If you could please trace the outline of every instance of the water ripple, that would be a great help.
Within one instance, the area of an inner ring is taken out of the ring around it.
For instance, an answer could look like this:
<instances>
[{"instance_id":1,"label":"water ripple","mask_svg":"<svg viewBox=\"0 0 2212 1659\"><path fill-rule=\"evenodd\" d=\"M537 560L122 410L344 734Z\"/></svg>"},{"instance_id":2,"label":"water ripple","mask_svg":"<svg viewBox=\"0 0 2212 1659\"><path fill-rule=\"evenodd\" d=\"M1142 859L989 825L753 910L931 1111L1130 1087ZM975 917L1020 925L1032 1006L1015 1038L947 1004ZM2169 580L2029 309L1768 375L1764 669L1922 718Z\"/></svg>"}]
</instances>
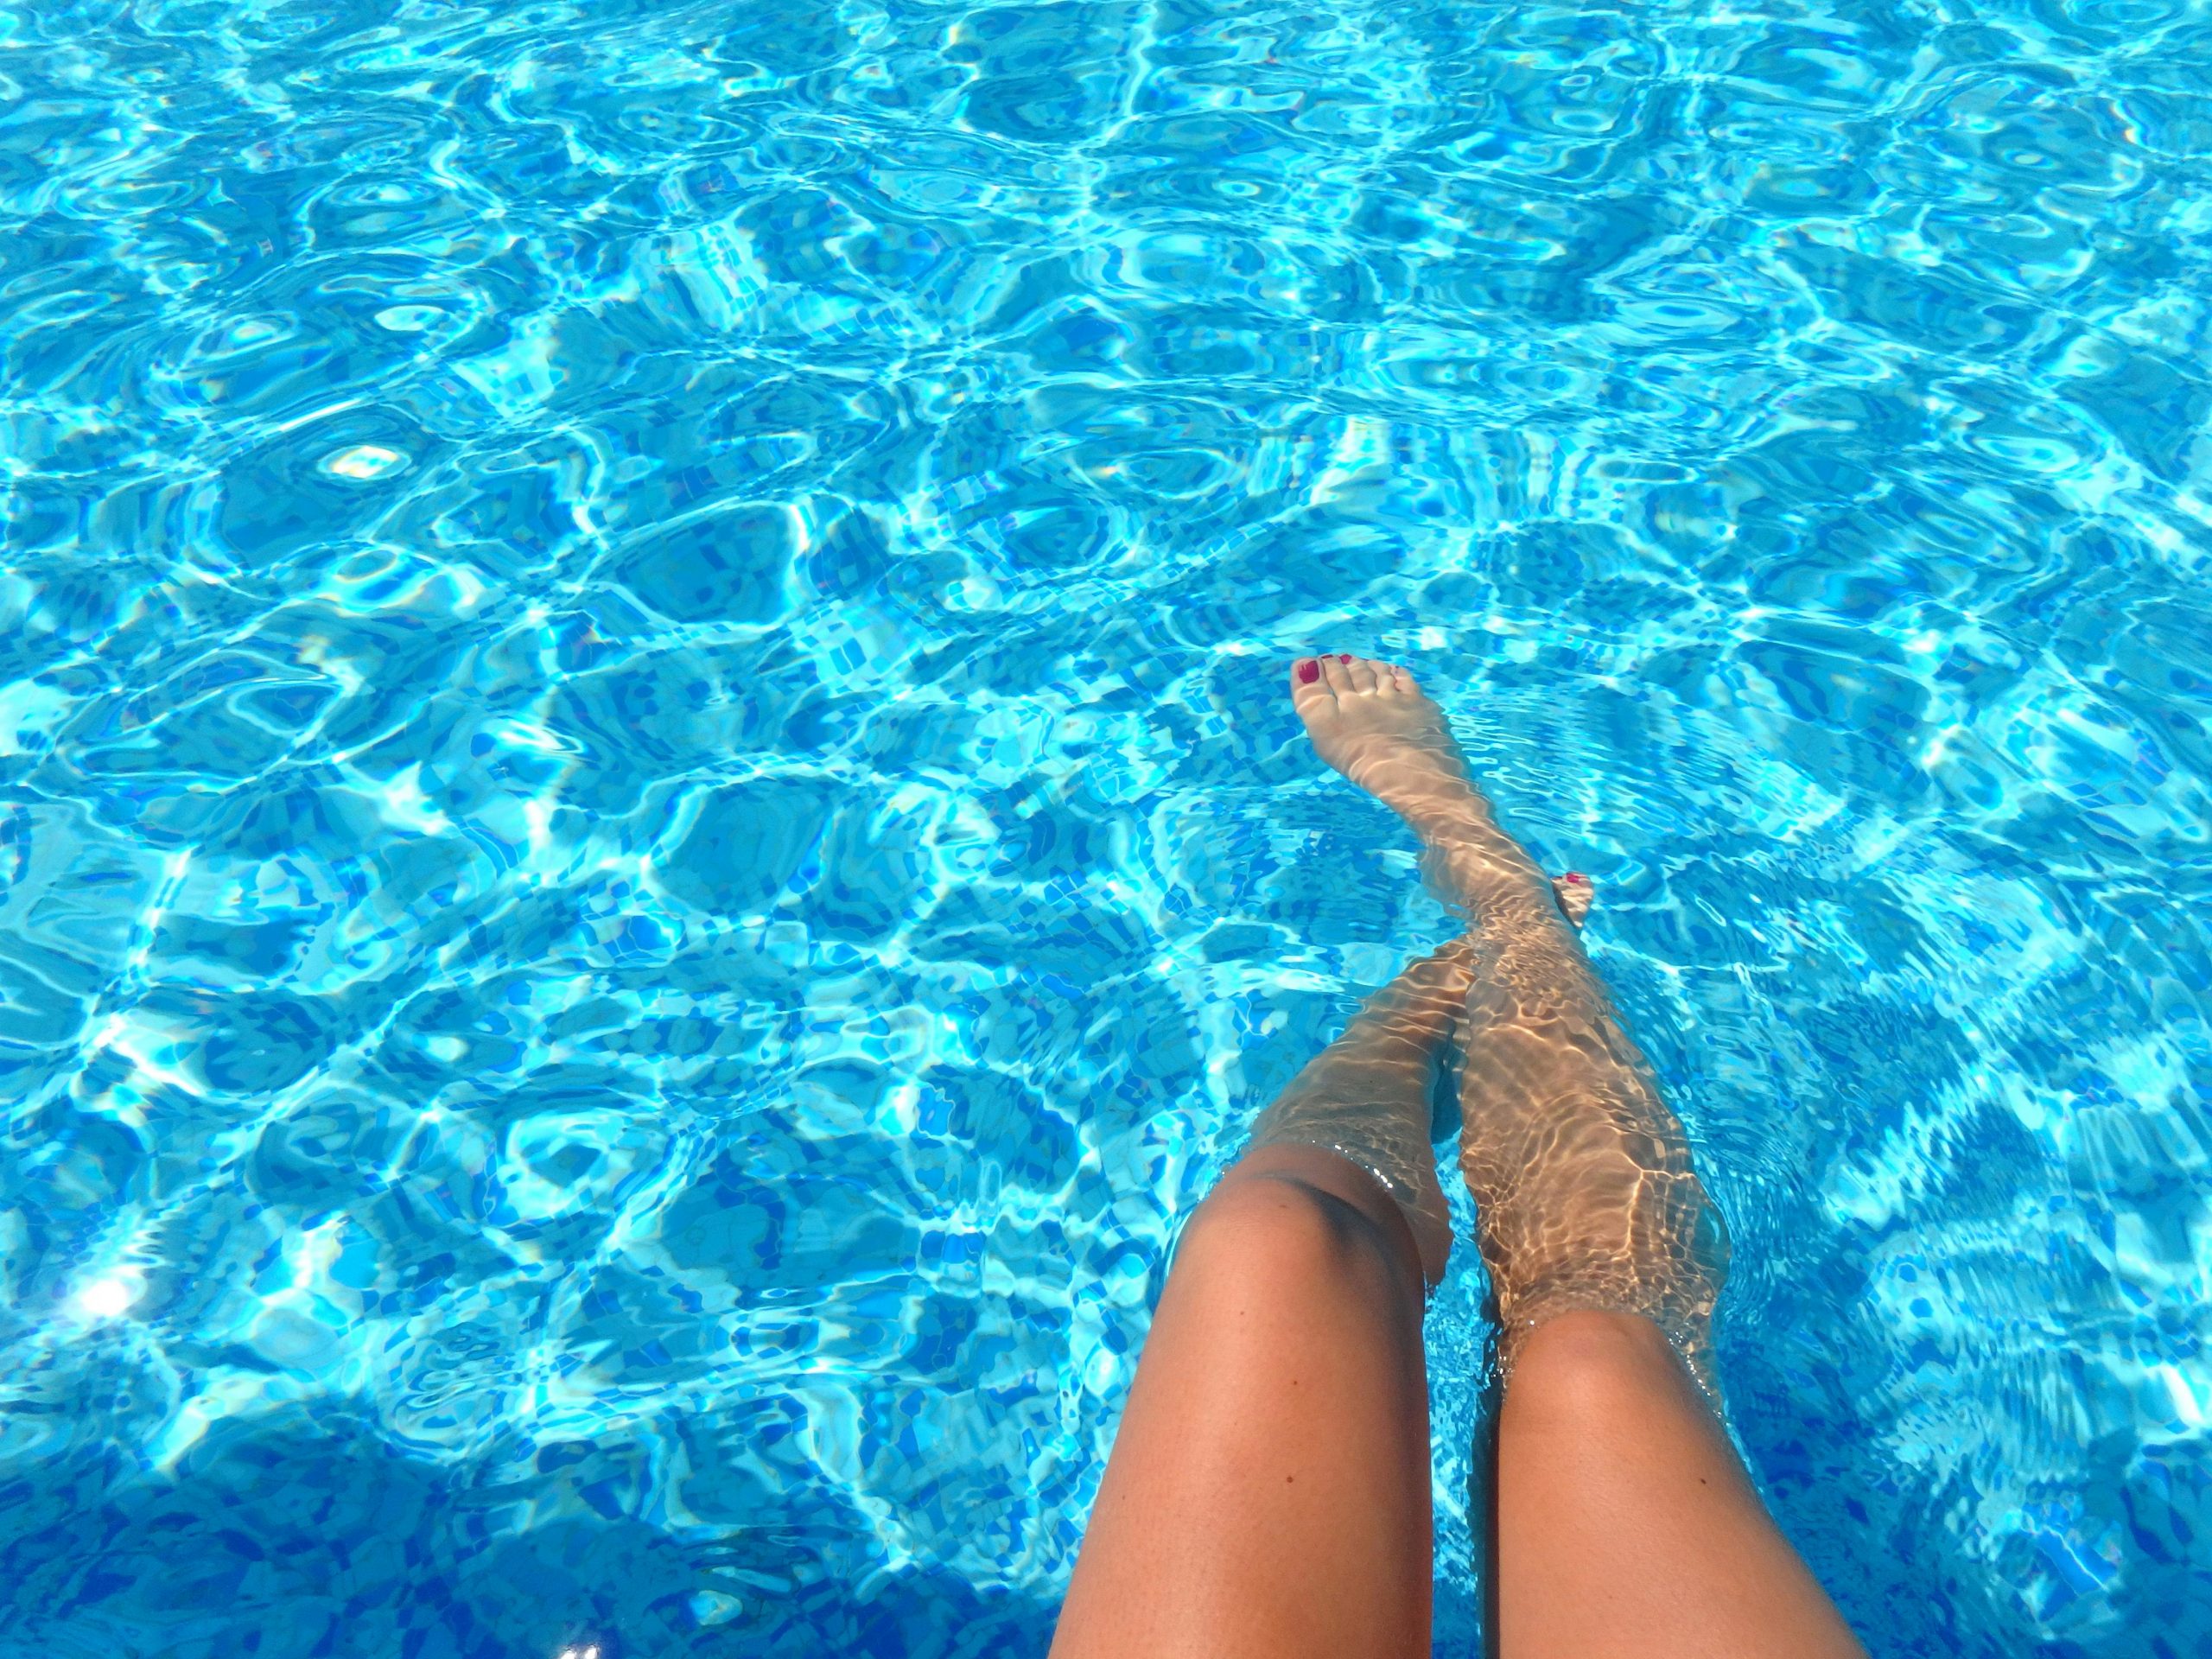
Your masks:
<instances>
[{"instance_id":1,"label":"water ripple","mask_svg":"<svg viewBox=\"0 0 2212 1659\"><path fill-rule=\"evenodd\" d=\"M2180 1656L2207 1643L2206 1470L2212 658L2207 27L2174 4L1376 6L1184 0L996 7L896 0L779 13L714 0L88 0L1 10L0 1066L6 1107L0 1531L16 1637L42 1653L903 1653L1037 1651L1079 1535L1171 1236L1262 1102L1369 988L1447 926L1388 817L1317 772L1280 695L1287 659L1318 647L1391 653L1436 684L1511 823L1602 890L1593 944L1687 1121L1738 1244L1720 1341L1738 1436L1779 1516L1878 1654ZM1480 1622L1471 1451L1488 1372L1478 1269L1465 1259L1434 1304L1440 1651L1464 1651Z\"/></svg>"}]
</instances>

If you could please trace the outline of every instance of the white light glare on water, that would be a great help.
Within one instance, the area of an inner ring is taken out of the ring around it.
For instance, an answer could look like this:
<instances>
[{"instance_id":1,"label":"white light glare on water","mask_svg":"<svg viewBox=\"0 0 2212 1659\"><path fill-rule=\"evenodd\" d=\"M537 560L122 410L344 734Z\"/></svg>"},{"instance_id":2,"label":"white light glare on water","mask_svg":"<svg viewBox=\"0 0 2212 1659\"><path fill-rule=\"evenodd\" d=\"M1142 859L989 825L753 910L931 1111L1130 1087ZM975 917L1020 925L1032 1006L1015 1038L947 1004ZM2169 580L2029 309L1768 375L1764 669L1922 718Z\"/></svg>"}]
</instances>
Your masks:
<instances>
[{"instance_id":1,"label":"white light glare on water","mask_svg":"<svg viewBox=\"0 0 2212 1659\"><path fill-rule=\"evenodd\" d=\"M137 1279L125 1275L108 1275L91 1281L78 1291L74 1299L79 1312L90 1318L102 1319L118 1318L126 1313L140 1297L143 1287Z\"/></svg>"}]
</instances>

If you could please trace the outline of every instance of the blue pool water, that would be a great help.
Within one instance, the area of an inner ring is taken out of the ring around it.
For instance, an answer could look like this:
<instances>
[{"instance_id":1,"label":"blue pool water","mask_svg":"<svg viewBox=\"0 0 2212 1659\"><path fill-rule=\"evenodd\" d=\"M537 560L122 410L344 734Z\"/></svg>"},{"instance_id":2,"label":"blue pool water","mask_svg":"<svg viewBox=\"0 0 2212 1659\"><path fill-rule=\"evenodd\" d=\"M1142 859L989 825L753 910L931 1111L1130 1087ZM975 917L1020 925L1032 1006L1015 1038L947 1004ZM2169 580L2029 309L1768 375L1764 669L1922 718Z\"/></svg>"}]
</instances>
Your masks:
<instances>
[{"instance_id":1,"label":"blue pool water","mask_svg":"<svg viewBox=\"0 0 2212 1659\"><path fill-rule=\"evenodd\" d=\"M1173 1234L1268 1094L1403 957L1446 936L1395 823L1317 768L1281 695L1287 661L1318 647L1402 658L1436 687L1513 827L1601 886L1592 947L1685 1117L1738 1244L1720 1340L1736 1433L1780 1520L1878 1655L2212 1655L2212 26L2166 0L1787 0L1580 6L1185 0L983 6L908 0L21 0L0 7L0 324L7 542L0 586L1 1654L32 1656L1014 1655L1042 1649ZM1471 1652L1482 1606L1471 1464L1486 1374L1478 1270L1466 1250L1430 1317L1439 1470L1439 1652Z\"/></svg>"}]
</instances>

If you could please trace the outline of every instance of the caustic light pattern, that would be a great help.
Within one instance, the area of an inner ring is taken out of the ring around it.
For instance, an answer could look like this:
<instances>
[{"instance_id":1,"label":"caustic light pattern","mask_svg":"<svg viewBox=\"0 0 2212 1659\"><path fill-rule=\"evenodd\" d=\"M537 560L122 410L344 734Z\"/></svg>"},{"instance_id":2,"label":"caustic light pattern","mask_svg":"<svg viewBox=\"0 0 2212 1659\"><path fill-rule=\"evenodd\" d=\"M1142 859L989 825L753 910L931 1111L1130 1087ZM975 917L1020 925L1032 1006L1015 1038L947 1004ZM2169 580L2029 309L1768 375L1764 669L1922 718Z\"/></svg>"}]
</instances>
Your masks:
<instances>
[{"instance_id":1,"label":"caustic light pattern","mask_svg":"<svg viewBox=\"0 0 2212 1659\"><path fill-rule=\"evenodd\" d=\"M1685 1120L1736 1247L1719 1341L1736 1434L1777 1515L1877 1655L2198 1659L2212 1650L2208 1034L2212 678L2212 29L2167 0L1662 0L1616 5L1128 0L988 6L908 0L23 0L0 7L0 1652L48 1659L1031 1655L1043 1650L1173 1235L1272 1092L1403 959L1449 935L1399 826L1313 761L1283 695L1289 662L1318 649L1396 658L1438 690L1507 820L1550 864L1596 877L1592 948ZM1440 1653L1469 1653L1479 1624L1484 1287L1466 1249L1432 1309Z\"/></svg>"}]
</instances>

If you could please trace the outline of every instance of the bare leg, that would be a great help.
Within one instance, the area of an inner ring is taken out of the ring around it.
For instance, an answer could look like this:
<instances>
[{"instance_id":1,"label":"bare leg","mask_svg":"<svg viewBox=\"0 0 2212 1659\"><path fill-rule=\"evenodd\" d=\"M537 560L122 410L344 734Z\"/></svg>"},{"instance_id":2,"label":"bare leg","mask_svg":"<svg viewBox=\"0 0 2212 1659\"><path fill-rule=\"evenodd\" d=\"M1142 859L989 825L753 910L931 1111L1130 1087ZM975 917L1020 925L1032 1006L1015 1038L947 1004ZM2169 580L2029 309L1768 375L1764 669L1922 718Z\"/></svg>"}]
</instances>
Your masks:
<instances>
[{"instance_id":1,"label":"bare leg","mask_svg":"<svg viewBox=\"0 0 2212 1659\"><path fill-rule=\"evenodd\" d=\"M1440 1280L1452 1241L1448 1212L1438 1178L1431 1136L1431 1099L1443 1037L1458 1023L1470 984L1468 943L1464 939L1408 967L1389 987L1372 999L1344 1034L1309 1063L1254 1123L1251 1145L1306 1144L1338 1153L1374 1174L1405 1211L1428 1283Z\"/></svg>"},{"instance_id":2,"label":"bare leg","mask_svg":"<svg viewBox=\"0 0 2212 1659\"><path fill-rule=\"evenodd\" d=\"M1711 1413L1708 1325L1724 1262L1722 1232L1692 1171L1685 1141L1536 864L1497 825L1436 710L1402 669L1351 658L1298 664L1292 690L1323 758L1402 813L1427 842L1435 878L1475 922L1462 1047L1463 1161L1500 1308L1508 1390L1501 1426L1498 1567L1503 1649L1507 1659L1608 1655L1853 1654L1858 1646L1759 1504Z\"/></svg>"},{"instance_id":3,"label":"bare leg","mask_svg":"<svg viewBox=\"0 0 2212 1659\"><path fill-rule=\"evenodd\" d=\"M1430 1085L1467 985L1463 947L1410 966L1255 1123L1252 1148L1199 1208L1185 1232L1146 1345L1053 1643L1053 1659L1424 1659L1429 1650L1432 1531L1428 1423L1421 1328L1425 1254L1438 1272L1450 1243L1427 1138Z\"/></svg>"},{"instance_id":4,"label":"bare leg","mask_svg":"<svg viewBox=\"0 0 2212 1659\"><path fill-rule=\"evenodd\" d=\"M1463 1169L1478 1205L1484 1251L1497 1287L1509 1364L1529 1329L1566 1306L1624 1308L1646 1313L1699 1361L1719 1274L1719 1232L1692 1173L1680 1126L1660 1098L1645 1061L1622 1029L1548 878L1497 823L1434 707L1402 668L1329 658L1294 687L1295 702L1325 760L1403 815L1426 843L1433 879L1473 921L1462 1074Z\"/></svg>"},{"instance_id":5,"label":"bare leg","mask_svg":"<svg viewBox=\"0 0 2212 1659\"><path fill-rule=\"evenodd\" d=\"M1827 1597L1770 1520L1686 1365L1650 1320L1638 1314L1577 1310L1548 1319L1522 1342L1499 1423L1497 1546L1499 1646L1504 1659L1853 1659L1863 1652Z\"/></svg>"}]
</instances>

